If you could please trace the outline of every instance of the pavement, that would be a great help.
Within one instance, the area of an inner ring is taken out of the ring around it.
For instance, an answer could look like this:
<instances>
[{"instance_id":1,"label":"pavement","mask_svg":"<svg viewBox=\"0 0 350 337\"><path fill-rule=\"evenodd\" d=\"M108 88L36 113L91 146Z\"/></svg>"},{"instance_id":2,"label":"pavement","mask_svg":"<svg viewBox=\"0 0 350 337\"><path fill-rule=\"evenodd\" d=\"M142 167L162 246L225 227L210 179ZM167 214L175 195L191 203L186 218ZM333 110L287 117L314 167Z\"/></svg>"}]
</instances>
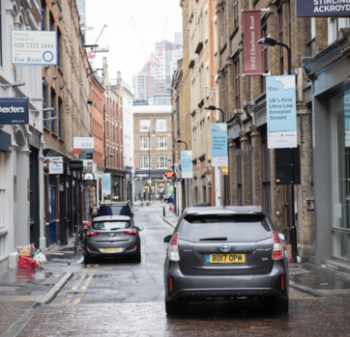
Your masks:
<instances>
[{"instance_id":1,"label":"pavement","mask_svg":"<svg viewBox=\"0 0 350 337\"><path fill-rule=\"evenodd\" d=\"M243 301L238 303L191 303L186 316L167 317L164 310L163 266L167 244L163 242L163 238L172 233L177 221L176 215L169 211L169 205L165 205L166 211L164 220L162 205L158 202L135 211L135 225L144 227L144 231L140 232L142 245L142 264L120 259L110 259L100 260L94 265L84 265L81 253L75 254L71 246L63 247L48 255L48 262L43 271L9 270L0 274L0 337L61 336L160 336L284 336L350 336L350 275L345 273L307 263L289 264L290 276L290 309L287 315L271 315L264 313L258 305Z\"/></svg>"}]
</instances>

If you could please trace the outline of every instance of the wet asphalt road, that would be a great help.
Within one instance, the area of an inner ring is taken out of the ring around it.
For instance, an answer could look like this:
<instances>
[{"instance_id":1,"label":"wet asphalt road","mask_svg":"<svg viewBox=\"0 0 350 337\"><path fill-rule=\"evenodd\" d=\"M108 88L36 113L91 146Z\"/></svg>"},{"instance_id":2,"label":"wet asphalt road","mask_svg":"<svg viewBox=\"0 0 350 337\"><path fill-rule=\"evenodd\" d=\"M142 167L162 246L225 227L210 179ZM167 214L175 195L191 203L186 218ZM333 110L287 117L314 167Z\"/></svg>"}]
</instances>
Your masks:
<instances>
[{"instance_id":1,"label":"wet asphalt road","mask_svg":"<svg viewBox=\"0 0 350 337\"><path fill-rule=\"evenodd\" d=\"M350 282L350 276L341 276L343 286L338 289L319 289L313 293L303 293L291 288L290 298L290 311L288 315L274 316L264 313L259 306L249 303L228 304L206 303L191 304L187 316L167 317L164 310L163 269L166 247L162 239L173 231L160 217L162 207L152 206L135 212L136 225L146 228L141 234L142 246L142 263L138 264L130 261L112 260L99 261L93 265L75 264L67 265L57 264L59 271L72 271L75 275L66 285L52 303L35 310L18 336L22 337L77 336L146 336L159 337L182 336L186 337L201 336L350 336L350 290L346 282ZM318 278L313 278L312 266L296 267L291 268L292 279L303 281L320 283L320 278L330 272L321 270ZM339 275L336 280L339 284Z\"/></svg>"}]
</instances>

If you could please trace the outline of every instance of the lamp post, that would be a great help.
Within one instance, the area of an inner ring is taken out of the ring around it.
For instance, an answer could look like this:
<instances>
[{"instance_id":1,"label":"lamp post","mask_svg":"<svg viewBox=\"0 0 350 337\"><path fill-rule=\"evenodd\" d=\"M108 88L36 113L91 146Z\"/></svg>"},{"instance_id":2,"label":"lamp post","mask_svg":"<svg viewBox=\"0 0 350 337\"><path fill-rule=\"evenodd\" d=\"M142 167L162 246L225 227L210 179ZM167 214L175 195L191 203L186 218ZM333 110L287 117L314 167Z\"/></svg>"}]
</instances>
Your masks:
<instances>
[{"instance_id":1,"label":"lamp post","mask_svg":"<svg viewBox=\"0 0 350 337\"><path fill-rule=\"evenodd\" d=\"M116 156L113 154L112 154L110 155L106 157L105 157L104 161L105 171L106 173L107 166L106 165L106 161L108 158L112 158Z\"/></svg>"},{"instance_id":2,"label":"lamp post","mask_svg":"<svg viewBox=\"0 0 350 337\"><path fill-rule=\"evenodd\" d=\"M205 107L205 110L215 111L216 110L220 111L222 115L222 119L223 123L225 123L225 119L224 115L225 115L223 110L212 105L210 105ZM224 191L223 206L226 206L226 175L223 176L224 180Z\"/></svg>"},{"instance_id":3,"label":"lamp post","mask_svg":"<svg viewBox=\"0 0 350 337\"><path fill-rule=\"evenodd\" d=\"M295 222L295 204L294 181L294 160L293 147L291 150L292 176L293 178L290 185L291 191L291 205L292 221L291 225L292 245L292 258L293 262L297 262L297 236ZM258 41L258 44L269 47L270 46L274 46L278 45L283 47L287 49L288 55L288 75L291 75L291 50L286 44L278 42L276 40L269 38L263 38Z\"/></svg>"}]
</instances>

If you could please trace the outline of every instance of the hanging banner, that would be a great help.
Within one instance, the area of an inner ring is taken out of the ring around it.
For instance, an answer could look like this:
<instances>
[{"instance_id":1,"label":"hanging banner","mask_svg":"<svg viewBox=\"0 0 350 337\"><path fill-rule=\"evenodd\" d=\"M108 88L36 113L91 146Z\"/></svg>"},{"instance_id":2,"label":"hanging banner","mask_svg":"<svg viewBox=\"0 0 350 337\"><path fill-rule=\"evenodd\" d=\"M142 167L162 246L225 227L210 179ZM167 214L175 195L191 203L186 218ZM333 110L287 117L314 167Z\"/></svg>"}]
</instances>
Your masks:
<instances>
[{"instance_id":1,"label":"hanging banner","mask_svg":"<svg viewBox=\"0 0 350 337\"><path fill-rule=\"evenodd\" d=\"M188 179L193 178L193 174L192 155L192 151L181 151L181 164L182 178Z\"/></svg>"},{"instance_id":2,"label":"hanging banner","mask_svg":"<svg viewBox=\"0 0 350 337\"><path fill-rule=\"evenodd\" d=\"M245 76L261 76L263 72L262 71L262 52L261 45L258 44L258 42L261 38L261 10L243 10L243 16L244 42L244 72Z\"/></svg>"},{"instance_id":3,"label":"hanging banner","mask_svg":"<svg viewBox=\"0 0 350 337\"><path fill-rule=\"evenodd\" d=\"M333 16L340 17L349 17L350 13L350 3L346 0L296 0L296 17L329 17Z\"/></svg>"},{"instance_id":4,"label":"hanging banner","mask_svg":"<svg viewBox=\"0 0 350 337\"><path fill-rule=\"evenodd\" d=\"M29 124L29 98L17 97L19 98L0 98L0 125L26 124Z\"/></svg>"},{"instance_id":5,"label":"hanging banner","mask_svg":"<svg viewBox=\"0 0 350 337\"><path fill-rule=\"evenodd\" d=\"M293 148L297 147L297 134L296 111L296 100L295 79L295 75L290 75L286 76L272 76L266 77L266 100L268 143L268 149L285 148Z\"/></svg>"},{"instance_id":6,"label":"hanging banner","mask_svg":"<svg viewBox=\"0 0 350 337\"><path fill-rule=\"evenodd\" d=\"M211 123L211 139L212 161L212 166L217 167L228 166L228 160L227 137L227 123Z\"/></svg>"},{"instance_id":7,"label":"hanging banner","mask_svg":"<svg viewBox=\"0 0 350 337\"><path fill-rule=\"evenodd\" d=\"M57 64L57 33L54 31L46 31L42 30L38 31L28 30L23 31L19 30L11 30L11 42L12 64L25 65L42 65L44 66Z\"/></svg>"},{"instance_id":8,"label":"hanging banner","mask_svg":"<svg viewBox=\"0 0 350 337\"><path fill-rule=\"evenodd\" d=\"M110 197L111 193L111 177L110 173L102 173L102 195L103 199L101 200L105 200L105 196L106 196Z\"/></svg>"}]
</instances>

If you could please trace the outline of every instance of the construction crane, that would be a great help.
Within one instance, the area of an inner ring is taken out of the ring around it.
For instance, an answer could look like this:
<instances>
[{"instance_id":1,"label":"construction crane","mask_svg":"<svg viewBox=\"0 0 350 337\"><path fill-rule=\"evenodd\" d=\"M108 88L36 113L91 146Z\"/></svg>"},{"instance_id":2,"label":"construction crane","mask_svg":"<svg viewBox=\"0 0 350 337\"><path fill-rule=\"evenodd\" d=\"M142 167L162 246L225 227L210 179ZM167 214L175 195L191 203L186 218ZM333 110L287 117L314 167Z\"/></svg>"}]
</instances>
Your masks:
<instances>
[{"instance_id":1,"label":"construction crane","mask_svg":"<svg viewBox=\"0 0 350 337\"><path fill-rule=\"evenodd\" d=\"M95 54L101 52L109 52L109 49L107 45L107 48L102 48L91 50L88 55L88 59L93 59L95 58ZM104 30L108 27L107 24L105 24L102 29L95 43L96 45L99 40Z\"/></svg>"}]
</instances>

